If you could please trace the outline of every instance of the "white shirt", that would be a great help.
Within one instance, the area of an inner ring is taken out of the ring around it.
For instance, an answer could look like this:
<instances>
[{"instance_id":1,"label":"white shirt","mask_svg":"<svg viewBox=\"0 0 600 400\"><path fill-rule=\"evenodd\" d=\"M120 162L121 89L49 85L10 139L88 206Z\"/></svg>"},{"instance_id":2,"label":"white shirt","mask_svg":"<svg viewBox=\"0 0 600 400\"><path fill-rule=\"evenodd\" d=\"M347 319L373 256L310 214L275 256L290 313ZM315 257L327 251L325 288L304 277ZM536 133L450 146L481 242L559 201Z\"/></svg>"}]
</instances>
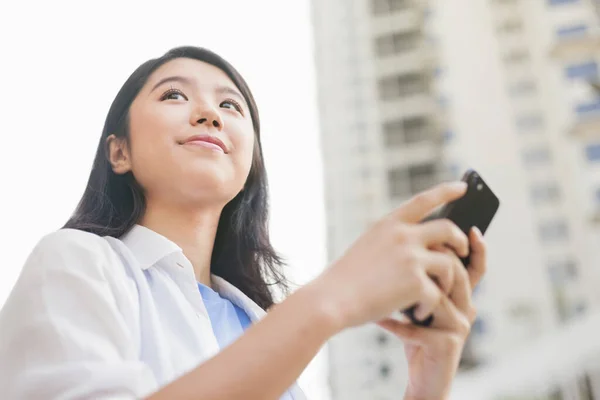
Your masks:
<instances>
[{"instance_id":1,"label":"white shirt","mask_svg":"<svg viewBox=\"0 0 600 400\"><path fill-rule=\"evenodd\" d=\"M197 366L220 350L198 287L191 264L177 245L159 234L137 224L133 229L120 239L103 237L77 230L63 229L45 236L29 256L13 290L0 313L0 396L4 399L138 399L149 395ZM237 288L217 276L212 276L213 289L245 311L254 323L267 313ZM306 398L295 384L291 390L295 400Z\"/></svg>"}]
</instances>

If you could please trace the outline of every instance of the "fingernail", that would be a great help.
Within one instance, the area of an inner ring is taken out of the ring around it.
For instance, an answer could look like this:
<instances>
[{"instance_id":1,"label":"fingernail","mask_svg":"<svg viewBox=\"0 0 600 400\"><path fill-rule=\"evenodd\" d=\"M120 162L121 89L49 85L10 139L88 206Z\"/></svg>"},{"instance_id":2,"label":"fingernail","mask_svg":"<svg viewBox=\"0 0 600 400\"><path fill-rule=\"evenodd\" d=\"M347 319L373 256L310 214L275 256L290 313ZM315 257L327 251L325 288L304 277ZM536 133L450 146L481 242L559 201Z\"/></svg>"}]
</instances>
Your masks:
<instances>
[{"instance_id":1,"label":"fingernail","mask_svg":"<svg viewBox=\"0 0 600 400\"><path fill-rule=\"evenodd\" d=\"M483 235L482 234L479 228L475 226L474 225L473 230L475 233L475 234L478 238L482 238Z\"/></svg>"},{"instance_id":2,"label":"fingernail","mask_svg":"<svg viewBox=\"0 0 600 400\"><path fill-rule=\"evenodd\" d=\"M457 189L458 190L462 190L466 189L467 185L467 183L462 181L452 182L451 185L452 187Z\"/></svg>"}]
</instances>

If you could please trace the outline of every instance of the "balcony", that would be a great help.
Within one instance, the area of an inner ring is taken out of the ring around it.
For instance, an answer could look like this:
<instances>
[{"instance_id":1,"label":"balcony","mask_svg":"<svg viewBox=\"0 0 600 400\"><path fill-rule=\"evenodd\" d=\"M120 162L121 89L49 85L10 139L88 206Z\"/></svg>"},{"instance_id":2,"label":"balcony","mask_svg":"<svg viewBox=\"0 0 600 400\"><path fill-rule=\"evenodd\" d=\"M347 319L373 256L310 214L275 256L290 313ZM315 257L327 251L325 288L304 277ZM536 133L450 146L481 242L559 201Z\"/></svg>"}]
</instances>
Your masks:
<instances>
[{"instance_id":1,"label":"balcony","mask_svg":"<svg viewBox=\"0 0 600 400\"><path fill-rule=\"evenodd\" d=\"M401 97L385 101L380 101L379 106L379 112L381 120L393 120L400 117L415 115L434 115L437 110L435 99L427 92L405 97Z\"/></svg>"},{"instance_id":2,"label":"balcony","mask_svg":"<svg viewBox=\"0 0 600 400\"><path fill-rule=\"evenodd\" d=\"M372 18L371 31L374 36L379 36L387 34L398 29L398 27L402 27L402 29L409 30L420 29L423 23L425 14L423 9L413 4L407 5L403 7L399 7L382 12L375 12Z\"/></svg>"},{"instance_id":3,"label":"balcony","mask_svg":"<svg viewBox=\"0 0 600 400\"><path fill-rule=\"evenodd\" d=\"M427 71L428 75L433 76L435 72L435 68L439 65L439 56L435 51L422 40L418 46L412 50L405 52L401 52L384 57L377 58L375 61L376 69L378 75L387 75L396 72L421 71Z\"/></svg>"},{"instance_id":4,"label":"balcony","mask_svg":"<svg viewBox=\"0 0 600 400\"><path fill-rule=\"evenodd\" d=\"M570 132L573 136L584 140L600 138L600 115L595 115L597 116L587 118L583 120L578 121L573 127Z\"/></svg>"},{"instance_id":5,"label":"balcony","mask_svg":"<svg viewBox=\"0 0 600 400\"><path fill-rule=\"evenodd\" d=\"M594 101L577 105L575 109L578 120L573 127L570 132L572 135L581 139L591 139L600 137L600 97Z\"/></svg>"},{"instance_id":6,"label":"balcony","mask_svg":"<svg viewBox=\"0 0 600 400\"><path fill-rule=\"evenodd\" d=\"M469 337L466 342L459 362L459 368L460 372L464 372L472 370L480 366L481 365L481 361L477 356L475 351L473 347L472 339Z\"/></svg>"},{"instance_id":7,"label":"balcony","mask_svg":"<svg viewBox=\"0 0 600 400\"><path fill-rule=\"evenodd\" d=\"M600 52L600 32L596 30L586 30L584 31L578 31L567 35L559 36L556 43L550 52L551 57L562 60L578 59L597 56Z\"/></svg>"},{"instance_id":8,"label":"balcony","mask_svg":"<svg viewBox=\"0 0 600 400\"><path fill-rule=\"evenodd\" d=\"M399 147L386 149L385 156L385 163L390 168L408 168L413 165L436 164L440 162L442 154L442 147L434 140L428 140Z\"/></svg>"}]
</instances>

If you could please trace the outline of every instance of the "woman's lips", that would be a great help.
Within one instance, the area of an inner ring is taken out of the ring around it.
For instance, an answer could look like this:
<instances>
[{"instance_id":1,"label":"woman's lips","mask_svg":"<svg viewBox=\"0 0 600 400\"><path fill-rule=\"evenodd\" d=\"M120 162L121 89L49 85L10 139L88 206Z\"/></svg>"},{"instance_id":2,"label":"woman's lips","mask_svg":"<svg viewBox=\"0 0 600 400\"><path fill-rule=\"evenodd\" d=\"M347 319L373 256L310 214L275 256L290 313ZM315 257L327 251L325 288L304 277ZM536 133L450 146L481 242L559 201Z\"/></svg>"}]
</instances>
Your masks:
<instances>
[{"instance_id":1,"label":"woman's lips","mask_svg":"<svg viewBox=\"0 0 600 400\"><path fill-rule=\"evenodd\" d=\"M185 142L184 145L197 146L203 147L224 153L224 150L218 145L214 143L203 140L192 140Z\"/></svg>"}]
</instances>

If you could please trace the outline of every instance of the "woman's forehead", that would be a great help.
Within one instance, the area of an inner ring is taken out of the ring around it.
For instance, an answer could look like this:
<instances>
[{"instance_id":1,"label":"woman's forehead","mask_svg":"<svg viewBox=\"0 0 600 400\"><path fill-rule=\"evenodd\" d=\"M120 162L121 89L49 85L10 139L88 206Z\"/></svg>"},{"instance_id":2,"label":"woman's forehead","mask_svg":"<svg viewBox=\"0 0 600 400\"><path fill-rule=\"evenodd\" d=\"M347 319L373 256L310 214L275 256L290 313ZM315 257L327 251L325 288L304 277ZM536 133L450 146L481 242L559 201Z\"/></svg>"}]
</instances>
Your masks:
<instances>
[{"instance_id":1,"label":"woman's forehead","mask_svg":"<svg viewBox=\"0 0 600 400\"><path fill-rule=\"evenodd\" d=\"M145 86L149 91L162 80L172 77L181 77L199 86L212 85L237 87L233 81L228 77L226 73L219 68L203 61L187 58L176 58L165 63L152 73Z\"/></svg>"}]
</instances>

